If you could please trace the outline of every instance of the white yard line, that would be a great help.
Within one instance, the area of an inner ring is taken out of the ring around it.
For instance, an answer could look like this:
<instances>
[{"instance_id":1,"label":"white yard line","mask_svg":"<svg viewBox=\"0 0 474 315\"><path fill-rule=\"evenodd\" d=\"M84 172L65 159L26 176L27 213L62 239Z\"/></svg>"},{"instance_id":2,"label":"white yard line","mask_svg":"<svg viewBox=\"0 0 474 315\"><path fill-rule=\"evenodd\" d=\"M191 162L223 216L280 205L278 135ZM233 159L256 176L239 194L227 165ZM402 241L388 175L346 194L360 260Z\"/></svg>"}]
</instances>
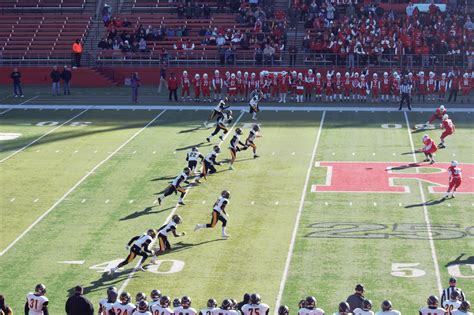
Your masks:
<instances>
[{"instance_id":1,"label":"white yard line","mask_svg":"<svg viewBox=\"0 0 474 315\"><path fill-rule=\"evenodd\" d=\"M421 180L418 180L419 190L420 190L421 200L423 204L423 208L424 218L426 224L429 241L434 268L438 292L442 292L443 289L441 281L440 270L435 245L434 243L430 220L426 204L426 200L424 191L422 185ZM409 135L410 143L412 151L413 161L416 163L415 147L413 142L412 133L410 129L410 125L407 113L404 111L405 122L406 120L407 130ZM416 168L416 173L419 173L419 167Z\"/></svg>"},{"instance_id":2,"label":"white yard line","mask_svg":"<svg viewBox=\"0 0 474 315\"><path fill-rule=\"evenodd\" d=\"M73 117L42 135L26 145L15 151L6 157L1 160L0 159L0 163L2 163L8 160L19 153L23 151L37 142L61 127L68 123L72 121L86 112L91 108L89 107Z\"/></svg>"},{"instance_id":3,"label":"white yard line","mask_svg":"<svg viewBox=\"0 0 474 315\"><path fill-rule=\"evenodd\" d=\"M52 211L76 189L80 185L91 175L95 173L100 167L110 159L118 152L129 143L166 112L166 110L163 110L143 127L135 133L123 143L114 151L89 171L73 186L61 197L45 212L39 217L14 240L0 253L0 257L6 253L20 240L32 229L45 217Z\"/></svg>"},{"instance_id":4,"label":"white yard line","mask_svg":"<svg viewBox=\"0 0 474 315\"><path fill-rule=\"evenodd\" d=\"M137 272L136 269L139 266L141 258L140 258L134 268L129 274L125 281L124 282L121 286L118 292L119 295L123 292L128 285L135 274ZM219 143L219 147L220 147L227 137L235 127L245 113L246 112L242 111L229 130L229 131ZM176 204L168 216L165 221L165 223L169 221L175 213L179 206L178 202ZM187 189L187 191L183 199L183 200L186 198L190 191L194 186L192 185ZM155 238L155 240L150 246L150 248L152 248L156 240ZM191 184L195 184L195 180L194 179L191 183Z\"/></svg>"},{"instance_id":5,"label":"white yard line","mask_svg":"<svg viewBox=\"0 0 474 315\"><path fill-rule=\"evenodd\" d=\"M316 139L314 145L310 161L308 167L299 205L290 243L286 260L280 284L279 289L276 300L274 310L274 314L278 314L278 309L281 302L282 297L284 290L292 257L299 224L301 216L308 187L308 183L310 178L311 171L314 166L314 162L322 131L324 121L326 113L326 111L323 111Z\"/></svg>"},{"instance_id":6,"label":"white yard line","mask_svg":"<svg viewBox=\"0 0 474 315\"><path fill-rule=\"evenodd\" d=\"M0 108L8 108L8 109L1 112L0 111L0 115L2 115L16 108L14 107L16 106L20 106L25 104L39 97L39 95L37 95L23 102L18 104L19 105L8 105L8 107L4 107L1 105L0 104Z\"/></svg>"}]
</instances>

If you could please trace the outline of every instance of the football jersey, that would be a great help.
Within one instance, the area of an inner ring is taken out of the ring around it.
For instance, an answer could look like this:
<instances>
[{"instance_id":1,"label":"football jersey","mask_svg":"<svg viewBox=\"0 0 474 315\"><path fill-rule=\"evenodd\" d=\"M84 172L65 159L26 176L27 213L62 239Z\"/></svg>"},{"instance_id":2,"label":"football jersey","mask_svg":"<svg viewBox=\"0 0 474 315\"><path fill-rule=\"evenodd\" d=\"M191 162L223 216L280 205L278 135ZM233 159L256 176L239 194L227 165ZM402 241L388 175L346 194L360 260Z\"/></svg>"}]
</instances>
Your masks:
<instances>
[{"instance_id":1,"label":"football jersey","mask_svg":"<svg viewBox=\"0 0 474 315\"><path fill-rule=\"evenodd\" d=\"M370 310L368 311L366 311L360 308L356 308L353 312L354 315L374 315L374 312Z\"/></svg>"},{"instance_id":2,"label":"football jersey","mask_svg":"<svg viewBox=\"0 0 474 315\"><path fill-rule=\"evenodd\" d=\"M451 166L448 168L448 172L451 177L456 178L462 178L462 169L456 166ZM443 305L444 307L444 302Z\"/></svg>"},{"instance_id":3,"label":"football jersey","mask_svg":"<svg viewBox=\"0 0 474 315\"><path fill-rule=\"evenodd\" d=\"M336 313L333 313L333 315L340 315L342 314L338 312L334 312ZM348 313L345 313L345 315L354 315L350 312L346 312Z\"/></svg>"},{"instance_id":4,"label":"football jersey","mask_svg":"<svg viewBox=\"0 0 474 315\"><path fill-rule=\"evenodd\" d=\"M218 104L214 109L215 111L220 112L224 109L228 108L230 106L227 106L225 102L226 101L220 100Z\"/></svg>"},{"instance_id":5,"label":"football jersey","mask_svg":"<svg viewBox=\"0 0 474 315\"><path fill-rule=\"evenodd\" d=\"M149 308L150 312L153 312L152 309L155 305L159 306L160 301L159 299L155 301L150 301L149 304Z\"/></svg>"},{"instance_id":6,"label":"football jersey","mask_svg":"<svg viewBox=\"0 0 474 315\"><path fill-rule=\"evenodd\" d=\"M259 99L259 97L257 96L253 96L255 97L252 97L249 103L250 103L250 106L254 107L258 105Z\"/></svg>"},{"instance_id":7,"label":"football jersey","mask_svg":"<svg viewBox=\"0 0 474 315\"><path fill-rule=\"evenodd\" d=\"M188 307L190 308L185 308L181 306L174 309L174 315L196 315L197 313L197 312L194 308Z\"/></svg>"},{"instance_id":8,"label":"football jersey","mask_svg":"<svg viewBox=\"0 0 474 315\"><path fill-rule=\"evenodd\" d=\"M201 310L199 313L199 315L213 315L213 313L215 310L219 310L216 308L208 308Z\"/></svg>"},{"instance_id":9,"label":"football jersey","mask_svg":"<svg viewBox=\"0 0 474 315\"><path fill-rule=\"evenodd\" d=\"M117 315L132 315L136 308L137 307L133 304L132 303L122 304L121 303L117 301L113 306L113 312Z\"/></svg>"},{"instance_id":10,"label":"football jersey","mask_svg":"<svg viewBox=\"0 0 474 315\"><path fill-rule=\"evenodd\" d=\"M235 149L236 149L240 141L240 135L236 134L235 133L230 142L230 148Z\"/></svg>"},{"instance_id":11,"label":"football jersey","mask_svg":"<svg viewBox=\"0 0 474 315\"><path fill-rule=\"evenodd\" d=\"M137 310L133 312L132 315L138 315L142 314L147 315L151 315L153 314L149 311L142 312Z\"/></svg>"},{"instance_id":12,"label":"football jersey","mask_svg":"<svg viewBox=\"0 0 474 315\"><path fill-rule=\"evenodd\" d=\"M163 308L160 304L154 304L156 305L152 305L151 308L152 315L172 315L174 314L173 310L168 307L167 308Z\"/></svg>"},{"instance_id":13,"label":"football jersey","mask_svg":"<svg viewBox=\"0 0 474 315\"><path fill-rule=\"evenodd\" d=\"M251 129L247 139L247 141L254 141L256 139L257 135L258 132L252 129Z\"/></svg>"},{"instance_id":14,"label":"football jersey","mask_svg":"<svg viewBox=\"0 0 474 315\"><path fill-rule=\"evenodd\" d=\"M187 161L197 161L201 156L202 158L202 154L198 151L192 151L188 153L187 154Z\"/></svg>"},{"instance_id":15,"label":"football jersey","mask_svg":"<svg viewBox=\"0 0 474 315\"><path fill-rule=\"evenodd\" d=\"M215 163L213 162L217 157L218 153L213 150L212 152L208 154L205 158L206 161L210 163Z\"/></svg>"},{"instance_id":16,"label":"football jersey","mask_svg":"<svg viewBox=\"0 0 474 315\"><path fill-rule=\"evenodd\" d=\"M401 312L397 310L391 310L387 311L380 311L374 314L377 315L401 315Z\"/></svg>"},{"instance_id":17,"label":"football jersey","mask_svg":"<svg viewBox=\"0 0 474 315\"><path fill-rule=\"evenodd\" d=\"M445 310L441 308L438 308L424 307L420 309L419 312L420 315L445 315Z\"/></svg>"},{"instance_id":18,"label":"football jersey","mask_svg":"<svg viewBox=\"0 0 474 315\"><path fill-rule=\"evenodd\" d=\"M445 119L447 120L443 120L442 125L443 129L444 129L449 132L452 132L454 129L455 128L453 123L452 123L451 119Z\"/></svg>"},{"instance_id":19,"label":"football jersey","mask_svg":"<svg viewBox=\"0 0 474 315\"><path fill-rule=\"evenodd\" d=\"M186 181L186 180L188 176L185 172L183 172L173 180L172 183L173 186L176 187L180 186L181 182Z\"/></svg>"},{"instance_id":20,"label":"football jersey","mask_svg":"<svg viewBox=\"0 0 474 315\"><path fill-rule=\"evenodd\" d=\"M267 304L261 303L259 304L246 304L242 307L241 311L243 315L267 315L269 310L269 306Z\"/></svg>"},{"instance_id":21,"label":"football jersey","mask_svg":"<svg viewBox=\"0 0 474 315\"><path fill-rule=\"evenodd\" d=\"M105 298L99 301L99 309L102 311L98 314L103 315L109 315L109 313L112 309L114 304L113 302L108 302L108 300L109 299Z\"/></svg>"},{"instance_id":22,"label":"football jersey","mask_svg":"<svg viewBox=\"0 0 474 315\"><path fill-rule=\"evenodd\" d=\"M48 304L49 301L48 298L43 295L34 295L36 294L29 292L26 297L27 299L29 311L28 314L31 315L42 315L43 311L42 310L44 306Z\"/></svg>"},{"instance_id":23,"label":"football jersey","mask_svg":"<svg viewBox=\"0 0 474 315\"><path fill-rule=\"evenodd\" d=\"M212 314L215 315L239 315L240 313L238 311L234 310L224 310L220 308L215 308Z\"/></svg>"},{"instance_id":24,"label":"football jersey","mask_svg":"<svg viewBox=\"0 0 474 315\"><path fill-rule=\"evenodd\" d=\"M214 210L220 213L222 212L224 206L225 207L229 202L229 200L221 196L216 202L214 205L213 210Z\"/></svg>"},{"instance_id":25,"label":"football jersey","mask_svg":"<svg viewBox=\"0 0 474 315\"><path fill-rule=\"evenodd\" d=\"M147 234L142 234L138 239L134 241L133 245L135 245L141 248L147 244L147 243L151 243L153 241L152 237Z\"/></svg>"},{"instance_id":26,"label":"football jersey","mask_svg":"<svg viewBox=\"0 0 474 315\"><path fill-rule=\"evenodd\" d=\"M227 114L224 114L219 117L217 122L220 124L226 125L230 123L231 123L233 117L232 116Z\"/></svg>"},{"instance_id":27,"label":"football jersey","mask_svg":"<svg viewBox=\"0 0 474 315\"><path fill-rule=\"evenodd\" d=\"M447 314L451 313L453 311L458 309L461 304L461 301L458 300L454 301L448 300L443 302L443 307L446 311Z\"/></svg>"},{"instance_id":28,"label":"football jersey","mask_svg":"<svg viewBox=\"0 0 474 315\"><path fill-rule=\"evenodd\" d=\"M176 228L177 224L173 221L170 221L165 225L159 228L158 234L160 234L164 236L168 236L168 232L169 233L174 230L176 230Z\"/></svg>"},{"instance_id":29,"label":"football jersey","mask_svg":"<svg viewBox=\"0 0 474 315\"><path fill-rule=\"evenodd\" d=\"M324 315L324 310L323 310L320 308L309 309L307 308L302 308L298 311L298 315Z\"/></svg>"},{"instance_id":30,"label":"football jersey","mask_svg":"<svg viewBox=\"0 0 474 315\"><path fill-rule=\"evenodd\" d=\"M458 309L458 310L453 311L451 314L454 315L473 315L473 313L469 312L464 312Z\"/></svg>"}]
</instances>

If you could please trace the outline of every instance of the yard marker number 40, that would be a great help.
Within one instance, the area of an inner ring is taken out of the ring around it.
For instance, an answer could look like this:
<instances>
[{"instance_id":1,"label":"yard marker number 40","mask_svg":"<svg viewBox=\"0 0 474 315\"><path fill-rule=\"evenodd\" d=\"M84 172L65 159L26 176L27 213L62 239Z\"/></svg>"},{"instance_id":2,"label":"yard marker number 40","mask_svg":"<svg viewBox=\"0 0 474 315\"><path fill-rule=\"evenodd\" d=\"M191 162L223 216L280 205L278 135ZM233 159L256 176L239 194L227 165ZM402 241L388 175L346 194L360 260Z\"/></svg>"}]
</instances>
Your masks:
<instances>
[{"instance_id":1,"label":"yard marker number 40","mask_svg":"<svg viewBox=\"0 0 474 315\"><path fill-rule=\"evenodd\" d=\"M425 271L416 267L420 265L420 263L392 263L392 269L391 274L392 276L409 278L420 277L427 275ZM469 275L461 274L460 264L454 264L447 267L447 270L450 275L457 278L474 279L474 264L465 264L466 268L465 271L470 268L473 274Z\"/></svg>"},{"instance_id":2,"label":"yard marker number 40","mask_svg":"<svg viewBox=\"0 0 474 315\"><path fill-rule=\"evenodd\" d=\"M177 273L182 271L185 265L184 261L168 259L164 259L162 260L156 260L155 264L151 264L146 267L146 271L158 274L168 274ZM108 272L111 268L116 266L124 259L117 259L110 261L91 266L89 269L94 270L100 273Z\"/></svg>"}]
</instances>

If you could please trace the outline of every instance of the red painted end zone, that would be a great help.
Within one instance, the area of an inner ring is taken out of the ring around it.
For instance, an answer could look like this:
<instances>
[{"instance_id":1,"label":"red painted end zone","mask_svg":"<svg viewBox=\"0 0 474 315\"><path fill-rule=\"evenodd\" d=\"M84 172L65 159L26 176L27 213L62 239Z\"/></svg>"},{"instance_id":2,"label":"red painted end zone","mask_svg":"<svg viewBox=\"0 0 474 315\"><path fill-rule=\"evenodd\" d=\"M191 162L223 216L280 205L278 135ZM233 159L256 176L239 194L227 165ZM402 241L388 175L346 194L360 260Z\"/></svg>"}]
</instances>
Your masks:
<instances>
[{"instance_id":1,"label":"red painted end zone","mask_svg":"<svg viewBox=\"0 0 474 315\"><path fill-rule=\"evenodd\" d=\"M447 172L450 163L438 163L431 165L424 163L378 162L318 162L315 166L327 168L327 172L325 184L312 186L312 192L349 192L400 193L405 193L410 192L410 188L399 183L396 179L417 179L430 183L429 189L431 193L442 193L446 192L449 176ZM474 193L474 164L467 164L459 163L462 170L462 184L457 192L464 193ZM422 173L425 168L433 169L431 173ZM420 173L416 173L417 166L420 170Z\"/></svg>"}]
</instances>

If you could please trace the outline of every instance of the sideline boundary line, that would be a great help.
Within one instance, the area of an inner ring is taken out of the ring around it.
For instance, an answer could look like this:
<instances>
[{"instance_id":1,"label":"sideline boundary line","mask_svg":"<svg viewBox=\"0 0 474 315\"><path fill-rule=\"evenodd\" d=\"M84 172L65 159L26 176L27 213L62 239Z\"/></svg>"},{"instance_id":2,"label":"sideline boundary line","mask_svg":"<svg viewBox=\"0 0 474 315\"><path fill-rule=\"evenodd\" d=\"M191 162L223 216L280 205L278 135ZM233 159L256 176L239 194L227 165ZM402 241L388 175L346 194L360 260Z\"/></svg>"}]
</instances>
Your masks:
<instances>
[{"instance_id":1,"label":"sideline boundary line","mask_svg":"<svg viewBox=\"0 0 474 315\"><path fill-rule=\"evenodd\" d=\"M440 271L435 245L434 243L432 230L427 207L426 204L426 199L422 185L420 180L418 180L419 190L420 190L421 200L423 204L423 212L426 225L427 231L431 252L434 268L436 281L438 292L443 292L443 287L442 287ZM407 126L407 131L408 131L411 148L413 152L415 152L415 149L412 134L410 129L410 125L407 113L404 111L404 115ZM415 163L417 162L415 153L412 154ZM419 167L416 168L416 173L419 173Z\"/></svg>"},{"instance_id":2,"label":"sideline boundary line","mask_svg":"<svg viewBox=\"0 0 474 315\"><path fill-rule=\"evenodd\" d=\"M16 107L21 106L39 97L39 95L37 95L23 102L16 105L7 105L10 107L5 107L2 105L0 105L0 108L8 108L4 111L0 112L0 115L2 115L12 110Z\"/></svg>"},{"instance_id":3,"label":"sideline boundary line","mask_svg":"<svg viewBox=\"0 0 474 315\"><path fill-rule=\"evenodd\" d=\"M308 167L304 185L302 192L298 210L288 252L279 289L276 300L274 310L274 315L278 314L278 310L283 294L286 282L291 261L293 255L294 247L301 216L308 188L308 183L310 178L311 172L315 164L314 162L322 131L326 113L326 111L323 111L320 122L318 132L316 137L310 162Z\"/></svg>"},{"instance_id":4,"label":"sideline boundary line","mask_svg":"<svg viewBox=\"0 0 474 315\"><path fill-rule=\"evenodd\" d=\"M123 143L103 160L100 162L83 176L78 182L65 193L45 212L39 217L29 226L14 240L3 250L0 253L0 258L6 253L20 240L44 218L72 193L76 188L80 185L91 175L104 164L110 159L118 152L129 143L166 112L164 109L143 127L136 132Z\"/></svg>"},{"instance_id":5,"label":"sideline boundary line","mask_svg":"<svg viewBox=\"0 0 474 315\"><path fill-rule=\"evenodd\" d=\"M87 108L63 123L50 130L34 140L26 145L15 151L6 157L0 160L0 164L6 161L23 151L37 142L61 127L77 118L89 110L91 108Z\"/></svg>"},{"instance_id":6,"label":"sideline boundary line","mask_svg":"<svg viewBox=\"0 0 474 315\"><path fill-rule=\"evenodd\" d=\"M118 292L118 295L120 295L128 285L134 276L141 261L141 256L134 268L129 274L124 282L121 286ZM222 144L231 133L231 132L235 127L245 113L245 111L242 111L241 113L235 121L232 126L222 140L218 143L219 148ZM179 206L178 201L166 219L164 224L166 224L172 217L175 213ZM185 197L184 195L183 200L185 199L190 191L194 186L195 185L190 185L186 192ZM151 244L151 246L153 246L157 239L155 239ZM195 182L195 178L191 183L192 184L196 183ZM158 255L157 258L159 257Z\"/></svg>"},{"instance_id":7,"label":"sideline boundary line","mask_svg":"<svg viewBox=\"0 0 474 315\"><path fill-rule=\"evenodd\" d=\"M0 109L6 109L10 110L19 109L30 109L53 110L67 109L68 110L79 110L89 108L93 110L181 110L211 110L216 106L212 105L205 106L203 105L145 105L141 106L135 105L102 105L98 104L92 105L32 105L30 104L26 105L22 103L17 105L7 104L0 105ZM316 106L264 106L260 106L261 111L290 111L299 112L303 111L342 112L392 112L397 113L402 112L393 107L347 106L332 107ZM453 107L448 109L450 112L469 113L474 112L474 107L472 108ZM435 110L432 108L418 108L413 110L413 112L427 112L431 113ZM230 106L236 110L248 110L248 106L241 105L235 106ZM25 101L27 102L35 98Z\"/></svg>"}]
</instances>

